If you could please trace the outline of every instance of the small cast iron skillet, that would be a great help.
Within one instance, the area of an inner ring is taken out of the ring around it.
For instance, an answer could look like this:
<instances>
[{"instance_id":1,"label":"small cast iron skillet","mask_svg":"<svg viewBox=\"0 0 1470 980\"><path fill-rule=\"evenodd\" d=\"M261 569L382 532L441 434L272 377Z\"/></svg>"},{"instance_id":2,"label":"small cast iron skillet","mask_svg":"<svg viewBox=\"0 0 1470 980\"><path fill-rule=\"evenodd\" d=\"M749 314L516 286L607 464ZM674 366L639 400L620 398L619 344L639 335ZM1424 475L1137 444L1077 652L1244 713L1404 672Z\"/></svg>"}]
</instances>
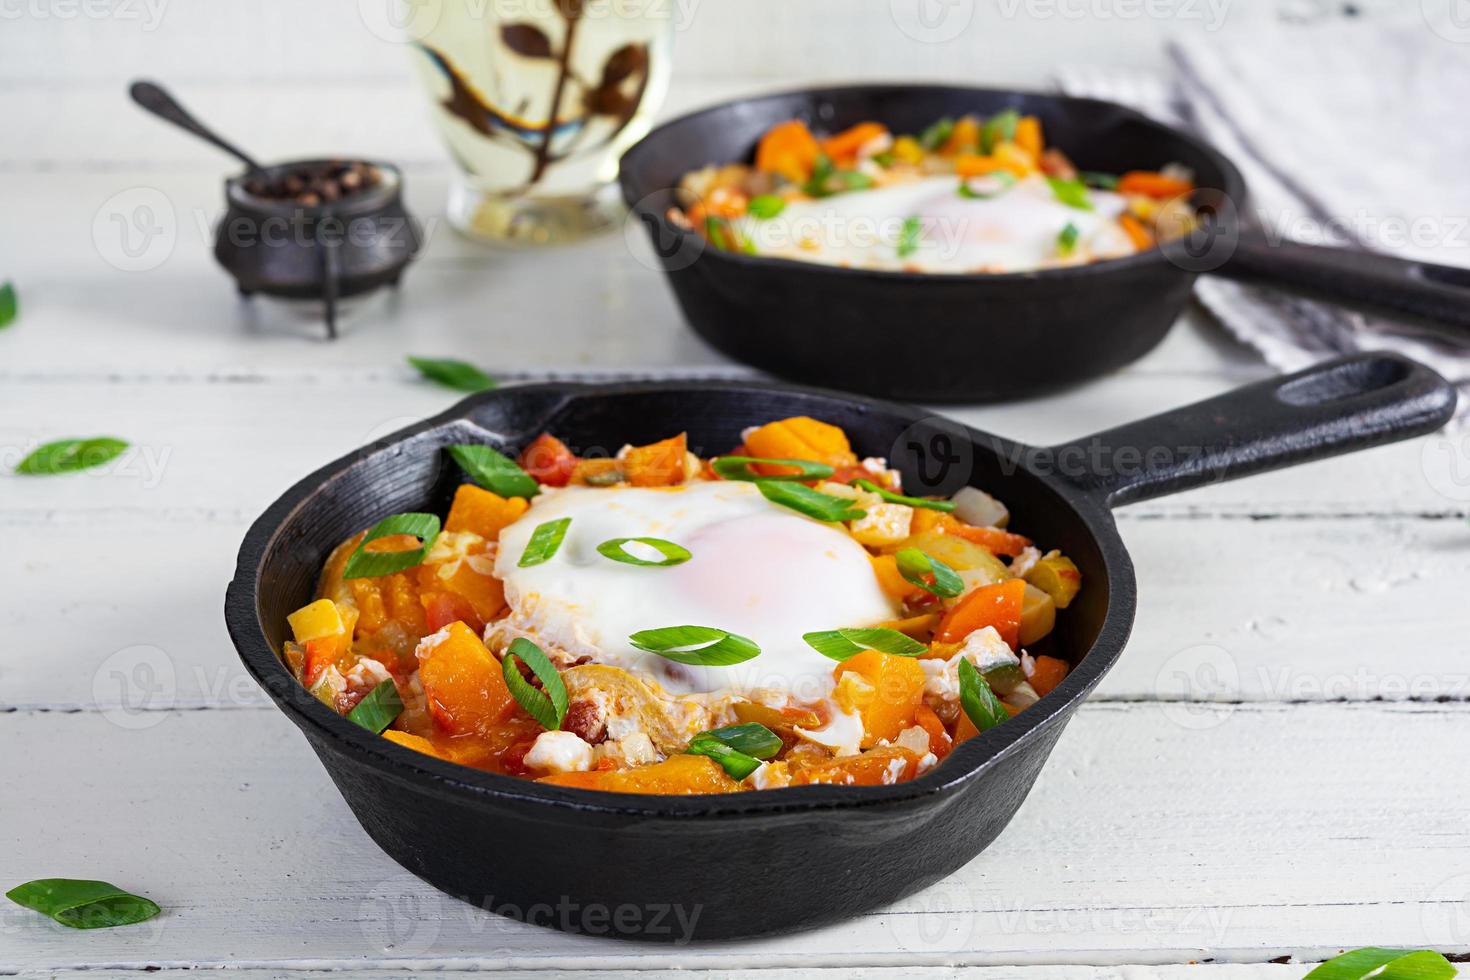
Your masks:
<instances>
[{"instance_id":1,"label":"small cast iron skillet","mask_svg":"<svg viewBox=\"0 0 1470 980\"><path fill-rule=\"evenodd\" d=\"M926 402L990 400L1027 396L1104 374L1139 358L1160 342L1188 301L1196 274L1207 272L1274 287L1470 338L1470 269L1435 266L1364 252L1277 242L1241 226L1248 194L1240 174L1227 158L1196 138L1112 102L1052 95L951 86L866 85L802 90L734 101L681 117L656 128L622 157L620 179L623 196L647 230L688 323L703 339L733 358L792 380ZM821 131L835 131L864 120L877 120L897 132L917 132L943 116L994 113L1008 107L1040 117L1049 145L1059 146L1081 169L1115 173L1181 163L1195 171L1205 232L1131 257L1081 266L1000 275L930 274L857 270L719 251L666 218L683 174L713 163L750 160L761 134L778 121L799 118Z\"/></svg>"},{"instance_id":2,"label":"small cast iron skillet","mask_svg":"<svg viewBox=\"0 0 1470 980\"><path fill-rule=\"evenodd\" d=\"M1360 354L1056 447L1036 448L961 426L920 409L832 392L744 383L537 384L477 394L438 416L327 465L292 487L253 524L242 545L224 609L231 635L248 670L304 734L366 832L397 862L442 890L506 915L563 929L663 941L691 938L677 922L693 920L697 939L729 939L804 929L886 905L953 872L994 841L1024 799L1068 719L1121 653L1135 613L1135 577L1109 507L1433 431L1450 418L1454 390L1430 370L1397 356ZM966 743L936 769L911 782L881 787L816 786L702 797L620 795L543 785L436 761L367 732L314 700L279 660L288 614L312 598L320 564L339 541L393 512L444 511L462 477L442 447L472 440L513 452L546 429L581 451L649 442L684 429L701 456L729 451L747 426L798 414L815 416L845 428L859 454L889 456L911 492L949 494L967 483L988 489L1011 507L1014 527L1075 559L1084 586L1047 643L1076 667L1059 688L1019 716Z\"/></svg>"}]
</instances>

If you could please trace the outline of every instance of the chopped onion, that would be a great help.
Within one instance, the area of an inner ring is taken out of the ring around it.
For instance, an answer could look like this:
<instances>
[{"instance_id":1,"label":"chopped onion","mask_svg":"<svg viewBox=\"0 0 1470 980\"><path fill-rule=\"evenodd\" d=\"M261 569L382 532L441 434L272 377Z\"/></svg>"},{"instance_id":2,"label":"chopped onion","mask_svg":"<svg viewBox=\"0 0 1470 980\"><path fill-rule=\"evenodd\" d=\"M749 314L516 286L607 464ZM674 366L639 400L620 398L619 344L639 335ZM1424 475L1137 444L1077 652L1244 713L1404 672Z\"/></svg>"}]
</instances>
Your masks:
<instances>
[{"instance_id":1,"label":"chopped onion","mask_svg":"<svg viewBox=\"0 0 1470 980\"><path fill-rule=\"evenodd\" d=\"M987 493L974 487L963 487L951 498L955 505L954 516L972 526L1005 528L1009 519L1009 512L1001 502Z\"/></svg>"}]
</instances>

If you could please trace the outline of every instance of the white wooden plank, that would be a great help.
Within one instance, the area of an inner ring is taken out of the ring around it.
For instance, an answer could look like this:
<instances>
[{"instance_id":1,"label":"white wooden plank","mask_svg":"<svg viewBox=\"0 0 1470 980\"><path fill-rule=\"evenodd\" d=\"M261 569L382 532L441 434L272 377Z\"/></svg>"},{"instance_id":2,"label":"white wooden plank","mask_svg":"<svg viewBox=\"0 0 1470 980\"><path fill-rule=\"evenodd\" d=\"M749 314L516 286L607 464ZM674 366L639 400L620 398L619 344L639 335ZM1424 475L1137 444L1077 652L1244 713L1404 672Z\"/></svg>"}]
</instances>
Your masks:
<instances>
[{"instance_id":1,"label":"white wooden plank","mask_svg":"<svg viewBox=\"0 0 1470 980\"><path fill-rule=\"evenodd\" d=\"M271 710L171 713L155 727L124 731L99 714L0 714L11 784L25 787L27 804L0 809L0 881L56 876L103 877L157 899L168 911L148 925L79 935L19 909L4 912L0 970L57 970L80 966L381 967L701 968L1180 963L1205 959L1260 962L1288 953L1310 960L1365 942L1456 951L1470 947L1463 909L1469 887L1470 811L1458 774L1470 763L1465 705L1331 705L1242 709L1213 729L1182 730L1156 705L1092 705L1079 712L1017 819L990 850L951 878L887 910L805 935L739 944L665 949L564 935L493 917L438 894L395 866L362 834L291 724Z\"/></svg>"},{"instance_id":2,"label":"white wooden plank","mask_svg":"<svg viewBox=\"0 0 1470 980\"><path fill-rule=\"evenodd\" d=\"M895 967L824 969L792 968L720 970L718 980L1299 980L1307 965L1243 964L1213 964L1206 968L1187 965L940 967ZM711 975L704 970L654 969L578 971L577 976L595 976L604 980L700 980ZM243 980L321 980L322 970L234 969L229 976ZM402 980L402 971L355 969L333 970L333 980ZM133 980L153 974L137 970L87 970L88 980ZM563 975L561 971L531 970L497 971L498 980L537 980L549 976ZM484 970L434 969L435 977L462 977L479 974ZM23 972L19 978L48 977L52 974Z\"/></svg>"}]
</instances>

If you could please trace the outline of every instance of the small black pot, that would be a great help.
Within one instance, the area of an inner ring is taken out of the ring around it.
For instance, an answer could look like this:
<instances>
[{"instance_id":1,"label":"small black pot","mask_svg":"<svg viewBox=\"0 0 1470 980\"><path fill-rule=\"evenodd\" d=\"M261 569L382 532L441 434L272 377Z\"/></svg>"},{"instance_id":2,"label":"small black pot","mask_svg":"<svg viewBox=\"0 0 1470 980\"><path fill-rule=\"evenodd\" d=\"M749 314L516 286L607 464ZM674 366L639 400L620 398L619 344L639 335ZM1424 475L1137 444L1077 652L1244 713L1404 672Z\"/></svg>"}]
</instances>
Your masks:
<instances>
[{"instance_id":1,"label":"small black pot","mask_svg":"<svg viewBox=\"0 0 1470 980\"><path fill-rule=\"evenodd\" d=\"M245 666L306 737L366 832L397 862L443 891L501 914L570 931L658 941L748 937L809 928L886 905L955 871L994 841L1023 802L1066 722L1119 657L1132 625L1136 600L1133 570L1109 507L1433 431L1454 411L1455 390L1427 368L1389 354L1340 360L1056 447L1027 447L905 406L827 392L744 383L546 384L507 388L469 397L447 412L329 464L293 486L253 524L243 543L224 607L228 628ZM965 484L986 488L1010 506L1014 527L1070 555L1082 571L1083 590L1058 620L1050 651L1075 665L1060 687L1018 716L962 744L944 763L912 782L876 787L813 786L699 797L610 794L541 784L440 762L369 733L315 700L280 660L288 614L312 599L321 563L338 542L395 511L444 511L463 476L443 450L456 443L481 441L511 453L547 429L577 448L646 443L683 430L700 455L728 451L745 427L800 413L843 426L860 454L889 456L910 492L950 494Z\"/></svg>"},{"instance_id":2,"label":"small black pot","mask_svg":"<svg viewBox=\"0 0 1470 980\"><path fill-rule=\"evenodd\" d=\"M236 280L242 295L258 293L284 298L325 300L328 335L335 337L336 300L397 283L420 246L419 228L402 203L402 174L392 164L370 161L382 176L379 185L334 202L311 206L258 196L247 190L247 183L267 182L281 174L330 164L327 160L290 161L226 180L227 211L216 229L215 257Z\"/></svg>"}]
</instances>

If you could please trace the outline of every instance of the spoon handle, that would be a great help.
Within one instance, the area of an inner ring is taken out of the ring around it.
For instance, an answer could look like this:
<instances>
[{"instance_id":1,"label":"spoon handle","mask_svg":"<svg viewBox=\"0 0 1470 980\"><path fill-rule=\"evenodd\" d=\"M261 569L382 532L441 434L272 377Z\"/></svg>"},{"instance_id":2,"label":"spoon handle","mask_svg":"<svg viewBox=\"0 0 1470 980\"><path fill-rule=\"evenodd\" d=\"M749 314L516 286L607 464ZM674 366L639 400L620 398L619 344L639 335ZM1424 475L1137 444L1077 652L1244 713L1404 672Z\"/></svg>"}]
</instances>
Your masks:
<instances>
[{"instance_id":1,"label":"spoon handle","mask_svg":"<svg viewBox=\"0 0 1470 980\"><path fill-rule=\"evenodd\" d=\"M150 81L140 80L132 83L129 90L132 99L143 108L157 116L217 146L244 162L250 171L262 170L262 166L245 152L206 127L193 116L172 96L160 86Z\"/></svg>"}]
</instances>

